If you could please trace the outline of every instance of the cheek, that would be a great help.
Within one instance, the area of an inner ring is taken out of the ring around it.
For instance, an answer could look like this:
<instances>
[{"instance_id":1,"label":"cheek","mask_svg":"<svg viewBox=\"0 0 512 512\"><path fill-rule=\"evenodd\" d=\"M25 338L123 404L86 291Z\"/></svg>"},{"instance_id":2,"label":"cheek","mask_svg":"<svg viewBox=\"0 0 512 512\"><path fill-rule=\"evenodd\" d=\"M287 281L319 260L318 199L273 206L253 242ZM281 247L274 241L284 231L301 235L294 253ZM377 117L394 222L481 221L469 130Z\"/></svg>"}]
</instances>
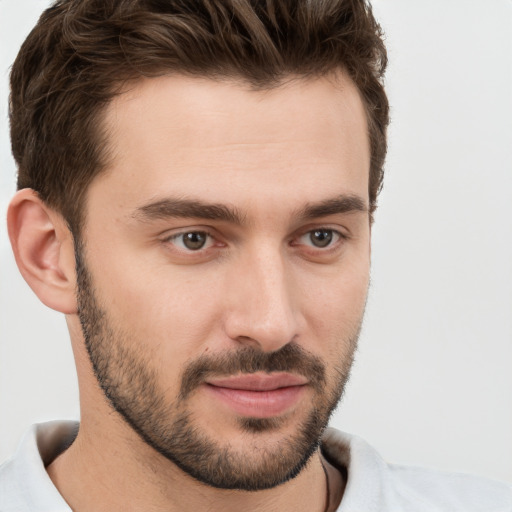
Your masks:
<instances>
[{"instance_id":1,"label":"cheek","mask_svg":"<svg viewBox=\"0 0 512 512\"><path fill-rule=\"evenodd\" d=\"M212 292L216 287L214 282L207 286L201 277L179 268L173 268L168 265L159 267L154 264L141 265L140 261L131 261L119 251L115 266L112 261L114 257L102 260L102 265L96 265L93 277L97 296L103 308L107 310L109 321L113 327L125 334L126 342L131 344L135 350L142 350L153 355L152 360L161 367L164 375L175 374L182 366L184 361L198 355L216 328L215 321L218 316L218 301Z\"/></svg>"},{"instance_id":2,"label":"cheek","mask_svg":"<svg viewBox=\"0 0 512 512\"><path fill-rule=\"evenodd\" d=\"M310 279L304 278L302 289L306 301L304 306L314 318L322 318L332 324L349 325L361 317L365 306L369 282L369 263L363 258L350 265L342 268L334 269L320 279L316 278Z\"/></svg>"},{"instance_id":3,"label":"cheek","mask_svg":"<svg viewBox=\"0 0 512 512\"><path fill-rule=\"evenodd\" d=\"M331 358L346 358L353 350L353 342L357 339L365 307L369 282L369 261L363 257L351 265L340 269L324 279L314 287L309 287L309 293L305 294L306 300L302 305L308 327L310 338L316 340L316 350L322 350L324 357Z\"/></svg>"}]
</instances>

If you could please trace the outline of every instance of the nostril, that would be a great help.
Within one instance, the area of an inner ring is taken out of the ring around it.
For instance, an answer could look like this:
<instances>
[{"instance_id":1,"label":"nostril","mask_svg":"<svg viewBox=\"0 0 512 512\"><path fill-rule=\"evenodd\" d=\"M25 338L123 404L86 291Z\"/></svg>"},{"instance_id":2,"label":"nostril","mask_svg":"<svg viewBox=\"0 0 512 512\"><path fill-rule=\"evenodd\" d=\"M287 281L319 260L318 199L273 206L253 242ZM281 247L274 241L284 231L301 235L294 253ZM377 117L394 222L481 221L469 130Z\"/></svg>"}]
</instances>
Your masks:
<instances>
[{"instance_id":1,"label":"nostril","mask_svg":"<svg viewBox=\"0 0 512 512\"><path fill-rule=\"evenodd\" d=\"M238 342L245 345L256 345L258 344L256 340L248 336L238 336L237 339Z\"/></svg>"}]
</instances>

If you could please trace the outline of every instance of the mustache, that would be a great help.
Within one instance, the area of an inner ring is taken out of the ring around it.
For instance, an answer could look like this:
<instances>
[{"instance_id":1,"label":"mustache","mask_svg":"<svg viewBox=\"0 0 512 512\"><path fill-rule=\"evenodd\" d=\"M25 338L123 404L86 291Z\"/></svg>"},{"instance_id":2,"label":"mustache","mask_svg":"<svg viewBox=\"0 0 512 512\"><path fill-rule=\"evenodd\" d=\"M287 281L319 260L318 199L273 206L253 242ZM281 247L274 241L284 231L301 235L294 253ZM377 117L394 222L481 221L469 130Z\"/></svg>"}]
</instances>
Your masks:
<instances>
[{"instance_id":1,"label":"mustache","mask_svg":"<svg viewBox=\"0 0 512 512\"><path fill-rule=\"evenodd\" d=\"M234 352L215 355L202 355L187 366L183 373L180 391L180 399L185 400L193 390L200 386L208 378L215 376L225 376L243 373L247 374L259 372L271 373L280 372L296 373L307 378L311 386L316 390L321 392L326 384L325 367L320 358L312 354L296 344L290 343L273 352L266 352L250 347L245 347Z\"/></svg>"}]
</instances>

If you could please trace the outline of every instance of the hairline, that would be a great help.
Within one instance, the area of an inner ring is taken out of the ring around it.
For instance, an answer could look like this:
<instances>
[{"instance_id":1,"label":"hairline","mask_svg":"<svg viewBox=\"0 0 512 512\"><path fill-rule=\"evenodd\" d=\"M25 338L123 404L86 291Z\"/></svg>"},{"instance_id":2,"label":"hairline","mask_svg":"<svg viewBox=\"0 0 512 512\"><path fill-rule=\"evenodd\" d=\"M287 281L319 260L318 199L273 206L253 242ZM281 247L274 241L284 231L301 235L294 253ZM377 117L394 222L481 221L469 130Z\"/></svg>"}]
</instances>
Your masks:
<instances>
[{"instance_id":1,"label":"hairline","mask_svg":"<svg viewBox=\"0 0 512 512\"><path fill-rule=\"evenodd\" d=\"M99 107L91 119L96 126L94 136L98 145L100 163L99 167L87 184L85 190L81 192L78 202L74 210L76 218L67 219L64 213L60 211L74 237L81 238L87 219L86 213L88 193L93 182L102 175L112 171L112 166L114 155L114 148L112 142L113 128L107 121L109 109L116 99L130 92L144 81L156 79L163 77L186 77L201 81L231 84L251 92L268 92L293 85L299 82L306 83L322 79L327 79L338 89L342 92L344 85L341 80L347 80L352 83L362 103L365 114L367 140L369 145L370 157L372 156L371 139L371 126L372 118L366 101L360 89L344 66L340 66L322 72L303 74L290 72L282 75L279 80L257 83L239 73L215 73L217 74L183 72L179 70L162 70L150 76L135 76L124 80L117 88L113 87L109 101ZM373 222L373 214L377 206L369 204L370 221ZM371 163L370 163L368 179L368 196L370 187L371 173Z\"/></svg>"}]
</instances>

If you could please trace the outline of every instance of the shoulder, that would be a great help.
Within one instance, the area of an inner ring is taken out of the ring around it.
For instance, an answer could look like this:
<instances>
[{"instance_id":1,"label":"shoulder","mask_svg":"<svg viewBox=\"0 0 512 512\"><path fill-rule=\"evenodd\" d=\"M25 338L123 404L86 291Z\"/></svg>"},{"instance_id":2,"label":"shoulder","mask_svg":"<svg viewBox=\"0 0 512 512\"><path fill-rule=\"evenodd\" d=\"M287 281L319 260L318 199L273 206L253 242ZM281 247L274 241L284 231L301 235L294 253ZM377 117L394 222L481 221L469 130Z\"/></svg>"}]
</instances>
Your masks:
<instances>
[{"instance_id":1,"label":"shoulder","mask_svg":"<svg viewBox=\"0 0 512 512\"><path fill-rule=\"evenodd\" d=\"M69 508L51 481L45 469L45 465L52 460L71 443L76 434L79 425L75 422L49 422L49 423L32 426L23 438L14 456L0 466L0 512L70 512Z\"/></svg>"},{"instance_id":2,"label":"shoulder","mask_svg":"<svg viewBox=\"0 0 512 512\"><path fill-rule=\"evenodd\" d=\"M512 512L512 488L507 484L480 477L466 474L442 472L423 468L408 467L395 465L389 465L390 480L393 484L394 492L405 504L423 502L423 510L471 511L480 512Z\"/></svg>"},{"instance_id":3,"label":"shoulder","mask_svg":"<svg viewBox=\"0 0 512 512\"><path fill-rule=\"evenodd\" d=\"M372 512L512 512L512 486L502 483L470 475L443 472L422 468L388 464L380 456L374 448L360 438L331 429L327 429L322 442L322 449L326 457L334 464L344 468L347 473L347 482L345 492L339 512L363 511Z\"/></svg>"}]
</instances>

